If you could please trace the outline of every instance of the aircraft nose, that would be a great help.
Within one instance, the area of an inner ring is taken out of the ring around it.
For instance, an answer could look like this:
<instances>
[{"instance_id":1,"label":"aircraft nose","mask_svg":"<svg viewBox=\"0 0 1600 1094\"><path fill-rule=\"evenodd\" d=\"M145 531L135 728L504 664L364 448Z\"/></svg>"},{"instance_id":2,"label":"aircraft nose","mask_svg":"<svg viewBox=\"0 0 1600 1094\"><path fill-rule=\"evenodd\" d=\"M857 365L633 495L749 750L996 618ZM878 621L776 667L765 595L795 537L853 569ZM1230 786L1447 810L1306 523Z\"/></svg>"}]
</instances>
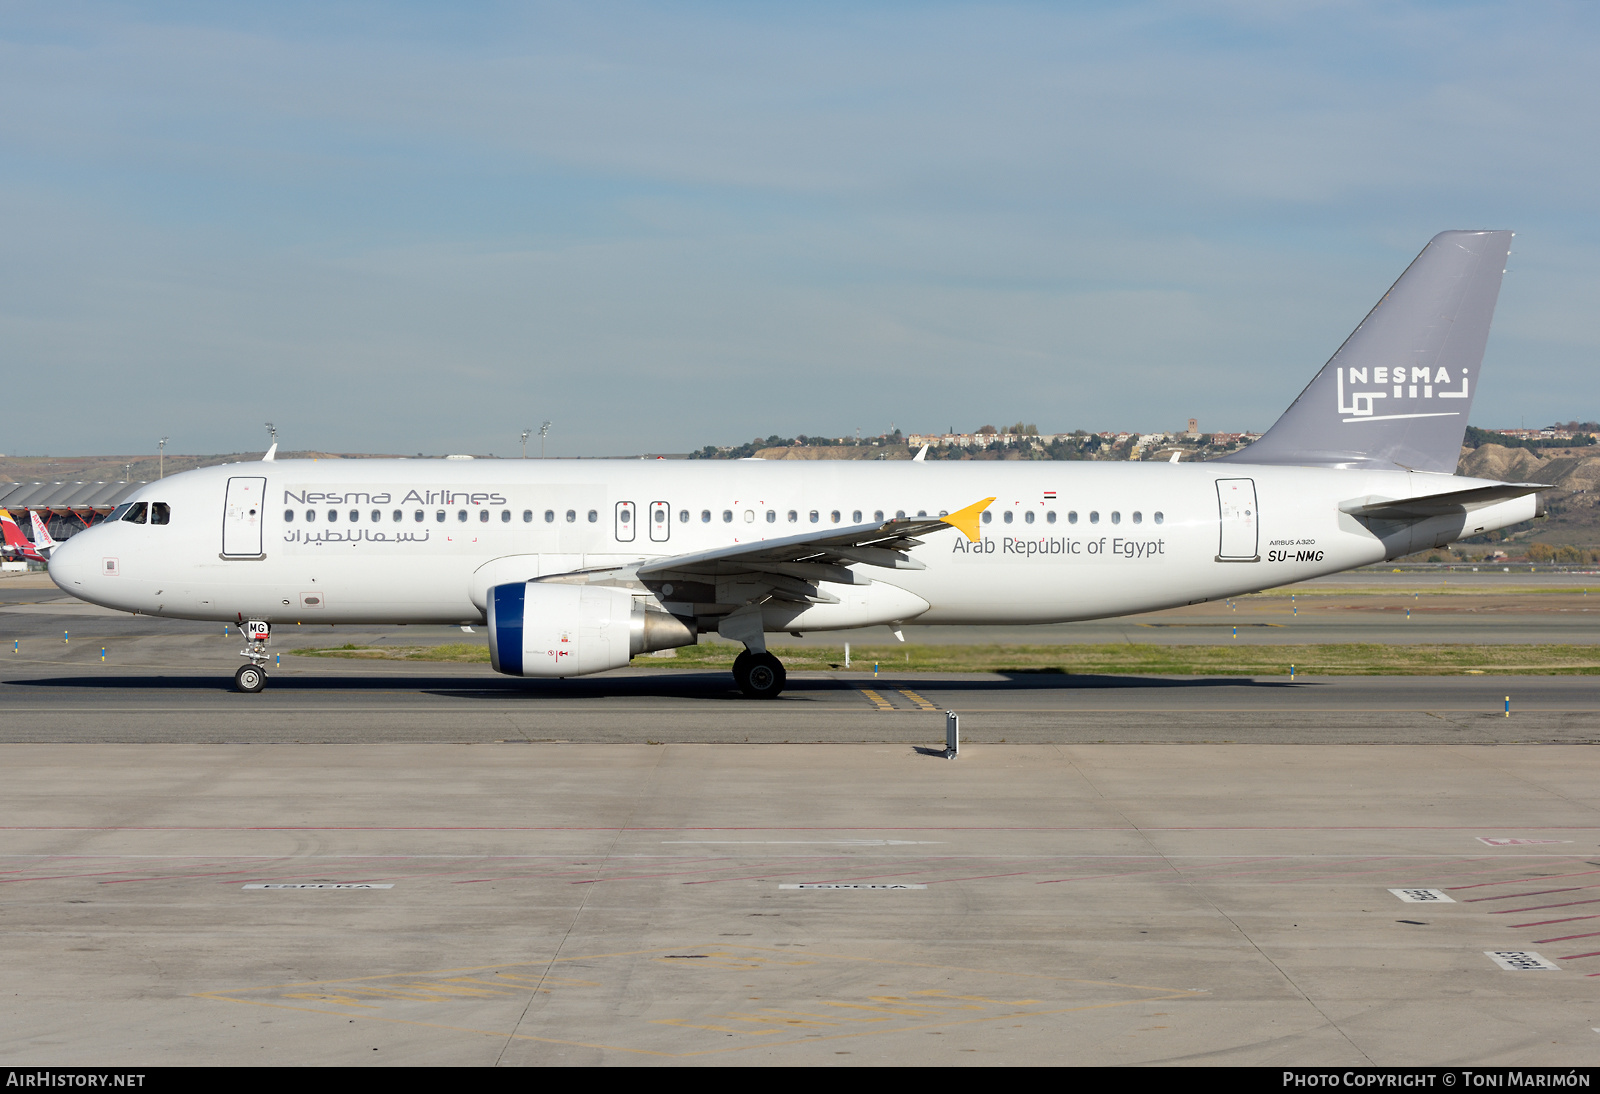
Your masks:
<instances>
[{"instance_id":1,"label":"aircraft nose","mask_svg":"<svg viewBox=\"0 0 1600 1094\"><path fill-rule=\"evenodd\" d=\"M76 596L83 596L90 590L90 583L96 576L97 560L88 544L83 542L82 533L60 543L52 553L48 563L48 573L53 582L64 591Z\"/></svg>"}]
</instances>

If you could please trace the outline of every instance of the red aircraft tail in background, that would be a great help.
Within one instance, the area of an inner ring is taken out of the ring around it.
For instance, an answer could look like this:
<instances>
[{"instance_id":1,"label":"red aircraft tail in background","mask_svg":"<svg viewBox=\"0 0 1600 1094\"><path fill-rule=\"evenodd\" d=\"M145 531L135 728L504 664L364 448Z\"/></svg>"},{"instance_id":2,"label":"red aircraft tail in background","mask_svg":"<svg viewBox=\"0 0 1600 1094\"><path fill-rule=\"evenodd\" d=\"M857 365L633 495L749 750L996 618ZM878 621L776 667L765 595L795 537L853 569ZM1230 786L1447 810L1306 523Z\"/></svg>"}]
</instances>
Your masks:
<instances>
[{"instance_id":1,"label":"red aircraft tail in background","mask_svg":"<svg viewBox=\"0 0 1600 1094\"><path fill-rule=\"evenodd\" d=\"M46 561L46 557L23 534L8 510L0 509L0 528L3 532L4 540L0 550L7 559L21 559L29 561Z\"/></svg>"}]
</instances>

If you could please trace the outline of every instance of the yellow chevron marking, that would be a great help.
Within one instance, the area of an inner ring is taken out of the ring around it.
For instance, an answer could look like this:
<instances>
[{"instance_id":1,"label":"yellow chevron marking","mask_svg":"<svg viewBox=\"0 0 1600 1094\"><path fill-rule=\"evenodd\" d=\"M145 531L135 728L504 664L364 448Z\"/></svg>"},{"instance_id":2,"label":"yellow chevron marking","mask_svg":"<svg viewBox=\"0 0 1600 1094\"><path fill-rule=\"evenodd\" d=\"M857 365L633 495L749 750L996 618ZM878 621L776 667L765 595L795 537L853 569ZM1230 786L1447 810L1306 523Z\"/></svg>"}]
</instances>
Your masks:
<instances>
[{"instance_id":1,"label":"yellow chevron marking","mask_svg":"<svg viewBox=\"0 0 1600 1094\"><path fill-rule=\"evenodd\" d=\"M934 711L936 708L924 698L917 693L907 689L898 689L900 693L908 698L921 709L927 711Z\"/></svg>"}]
</instances>

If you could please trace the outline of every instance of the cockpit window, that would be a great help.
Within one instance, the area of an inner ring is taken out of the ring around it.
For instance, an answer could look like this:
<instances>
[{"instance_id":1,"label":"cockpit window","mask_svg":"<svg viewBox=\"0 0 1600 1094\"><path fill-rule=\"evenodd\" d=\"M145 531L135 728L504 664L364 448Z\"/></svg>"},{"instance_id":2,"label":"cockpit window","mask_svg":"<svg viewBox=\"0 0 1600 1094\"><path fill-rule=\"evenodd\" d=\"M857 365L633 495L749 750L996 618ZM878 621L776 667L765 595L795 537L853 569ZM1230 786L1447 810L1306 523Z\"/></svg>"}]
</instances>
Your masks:
<instances>
[{"instance_id":1,"label":"cockpit window","mask_svg":"<svg viewBox=\"0 0 1600 1094\"><path fill-rule=\"evenodd\" d=\"M106 518L106 522L111 522L120 521L127 510L131 508L132 503L123 503L113 508Z\"/></svg>"},{"instance_id":2,"label":"cockpit window","mask_svg":"<svg viewBox=\"0 0 1600 1094\"><path fill-rule=\"evenodd\" d=\"M137 524L146 524L148 517L147 504L142 502L132 504L121 520Z\"/></svg>"},{"instance_id":3,"label":"cockpit window","mask_svg":"<svg viewBox=\"0 0 1600 1094\"><path fill-rule=\"evenodd\" d=\"M150 516L150 523L154 525L167 525L170 520L170 508L168 503L151 503Z\"/></svg>"}]
</instances>

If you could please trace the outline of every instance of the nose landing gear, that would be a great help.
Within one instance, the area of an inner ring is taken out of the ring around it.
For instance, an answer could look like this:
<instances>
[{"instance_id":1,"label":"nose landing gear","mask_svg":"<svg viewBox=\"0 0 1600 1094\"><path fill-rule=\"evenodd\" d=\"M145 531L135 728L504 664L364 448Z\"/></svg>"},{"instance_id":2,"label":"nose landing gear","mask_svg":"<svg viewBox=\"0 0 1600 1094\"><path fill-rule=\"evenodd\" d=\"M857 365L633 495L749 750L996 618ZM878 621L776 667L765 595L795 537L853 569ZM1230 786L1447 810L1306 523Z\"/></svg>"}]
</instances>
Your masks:
<instances>
[{"instance_id":1,"label":"nose landing gear","mask_svg":"<svg viewBox=\"0 0 1600 1094\"><path fill-rule=\"evenodd\" d=\"M270 622L251 620L245 625L244 630L248 637L246 647L240 652L250 663L239 668L235 673L234 680L236 690L246 693L260 692L265 687L267 675L265 667L270 655L266 651L265 647L270 638Z\"/></svg>"},{"instance_id":2,"label":"nose landing gear","mask_svg":"<svg viewBox=\"0 0 1600 1094\"><path fill-rule=\"evenodd\" d=\"M266 673L264 667L252 664L242 666L237 670L234 677L236 690L247 693L254 693L263 690L266 682Z\"/></svg>"}]
</instances>

